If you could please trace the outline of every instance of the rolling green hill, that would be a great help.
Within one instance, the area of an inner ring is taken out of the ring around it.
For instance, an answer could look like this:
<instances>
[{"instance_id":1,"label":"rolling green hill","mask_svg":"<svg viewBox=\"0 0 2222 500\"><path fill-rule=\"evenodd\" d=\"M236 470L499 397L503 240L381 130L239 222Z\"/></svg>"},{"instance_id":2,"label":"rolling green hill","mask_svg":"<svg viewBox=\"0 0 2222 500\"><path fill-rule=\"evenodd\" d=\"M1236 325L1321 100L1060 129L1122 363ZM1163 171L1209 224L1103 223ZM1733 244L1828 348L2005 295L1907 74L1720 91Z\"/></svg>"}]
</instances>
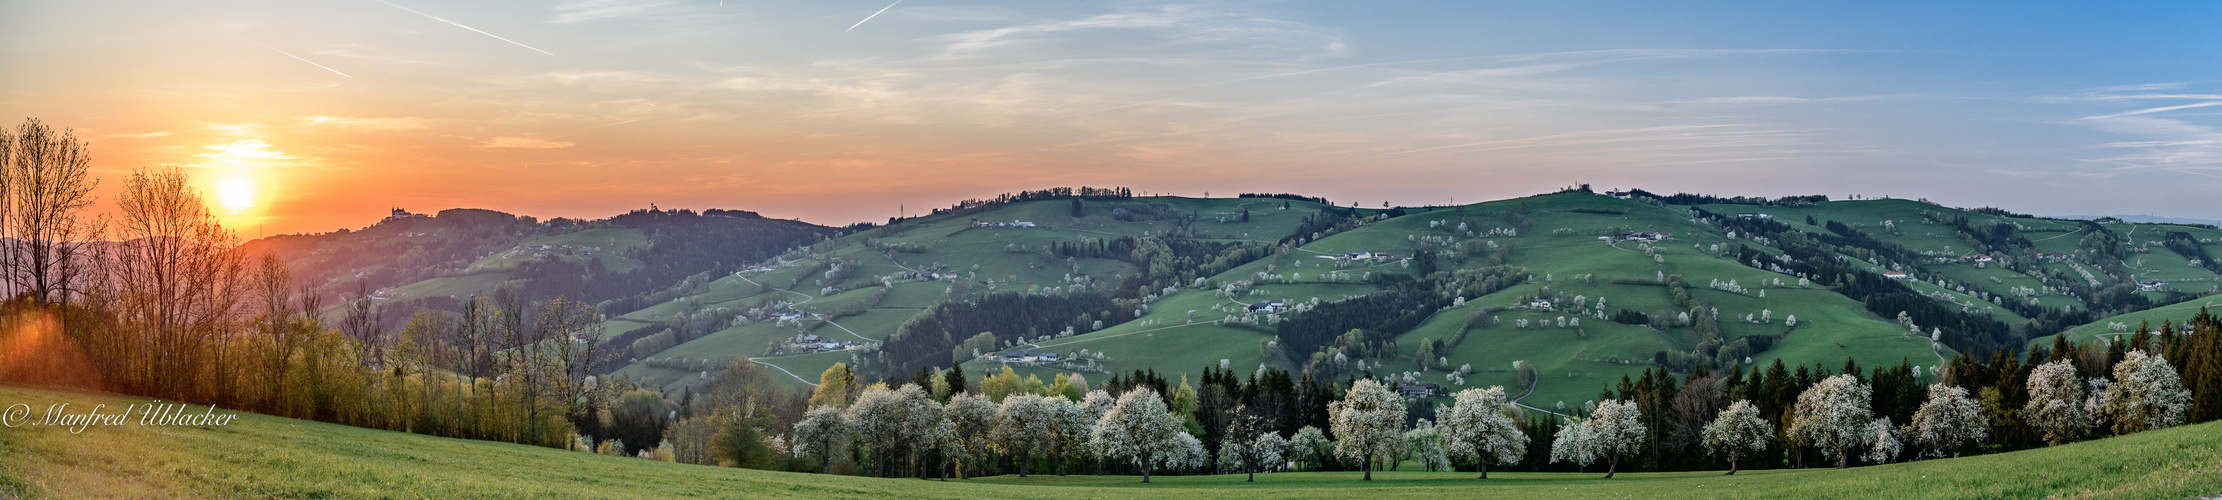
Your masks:
<instances>
[{"instance_id":1,"label":"rolling green hill","mask_svg":"<svg viewBox=\"0 0 2222 500\"><path fill-rule=\"evenodd\" d=\"M2098 337L2104 337L2110 340L2124 340L2143 324L2156 332L2166 323L2182 326L2204 308L2215 314L2222 314L2222 297L2210 297L2106 318L2096 322L2071 329L2064 333L2071 341L2086 342ZM2031 346L2051 346L2054 334L2031 339Z\"/></svg>"},{"instance_id":2,"label":"rolling green hill","mask_svg":"<svg viewBox=\"0 0 2222 500\"><path fill-rule=\"evenodd\" d=\"M968 304L992 293L1112 295L1121 306L1069 322L1074 331L997 331L997 348L1088 356L1094 363L1012 366L1020 373L1046 378L1069 370L1098 377L1144 369L1194 379L1205 366L1307 368L1316 354L1278 347L1276 321L1304 314L1245 315L1249 305L1276 299L1311 307L1388 290L1383 284L1420 276L1418 253L1434 254L1437 276L1517 270L1500 290L1443 289L1432 292L1460 298L1392 330L1367 333L1395 348L1359 357L1367 372L1450 386L1517 385L1516 360L1534 368L1537 383L1521 402L1542 409L1590 400L1604 387L1659 361L1837 366L1848 356L1869 367L1900 362L1933 367L1962 347L1993 348L2041 341L2062 330L2081 340L2132 318L2187 317L2189 305L2162 306L2212 292L2222 278L2168 243L2184 237L2208 253L2222 253L2222 231L2181 225L2097 223L2035 218L1897 199L1834 201L1695 198L1680 205L1574 191L1450 207L1351 209L1280 198L1089 198L1060 198L973 204L884 226L858 228L763 259L707 257L718 265L604 304L611 348L624 352L615 371L676 391L709 368L743 355L785 372L781 382L808 385L837 361L873 368L881 358L873 349L938 304ZM662 249L653 223L611 221L517 233L511 245L454 263L455 272L391 288L396 297L459 297L522 284L519 271L551 258L623 272L663 265L640 257ZM1837 267L1869 273L1902 272L1904 296L1848 295L1840 276L1798 276L1791 248L1824 248ZM1186 241L1199 248L1257 248L1261 255L1175 281L1156 274L1200 271L1211 256L1173 251L1139 262L1122 245ZM1901 320L1874 312L1904 309L1908 300L1924 303L1917 336ZM789 343L809 335L858 345L852 350L804 350ZM1697 305L1716 322L1717 337L1683 313ZM974 375L1000 370L1001 360L971 360L965 368ZM670 344L635 343L666 328L675 334ZM1622 238L1623 233L1664 233L1661 242ZM1667 282L1671 275L1688 283L1680 302ZM1439 343L1430 363L1417 359L1420 345ZM1378 253L1382 259L1339 259L1348 252ZM1548 310L1530 307L1535 298L1555 300ZM951 344L980 332L948 332ZM1174 283L1168 291L1137 283ZM1941 327L1945 342L1928 340Z\"/></svg>"},{"instance_id":3,"label":"rolling green hill","mask_svg":"<svg viewBox=\"0 0 2222 500\"><path fill-rule=\"evenodd\" d=\"M1474 479L1472 473L1380 472L1368 483L1353 472L1268 473L1246 483L1241 475L1157 476L1148 485L1131 476L1000 476L969 480L880 479L684 465L510 444L431 437L242 413L227 426L184 427L94 426L73 434L67 428L23 426L0 431L0 497L75 497L470 498L525 497L606 498L707 497L730 498L1132 498L1200 497L1233 498L1346 497L1383 498L1591 498L1633 496L1660 498L2020 498L2047 496L2122 498L2186 498L2222 492L2222 422L2181 427L2028 451L1847 469L1747 470L1730 477L1715 472L1623 473L1608 481L1593 473L1492 473L1489 480ZM0 386L0 401L40 408L68 402L72 412L148 401L114 396Z\"/></svg>"}]
</instances>

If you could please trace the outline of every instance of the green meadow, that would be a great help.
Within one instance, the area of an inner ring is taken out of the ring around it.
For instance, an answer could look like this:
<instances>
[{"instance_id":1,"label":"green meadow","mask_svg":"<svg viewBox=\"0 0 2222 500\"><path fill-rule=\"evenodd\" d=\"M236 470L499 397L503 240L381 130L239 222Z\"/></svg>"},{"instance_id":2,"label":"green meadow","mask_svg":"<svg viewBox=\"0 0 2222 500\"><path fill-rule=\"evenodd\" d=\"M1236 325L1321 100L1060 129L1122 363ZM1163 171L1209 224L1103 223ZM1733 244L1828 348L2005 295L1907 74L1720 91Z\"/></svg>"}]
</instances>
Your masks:
<instances>
[{"instance_id":1,"label":"green meadow","mask_svg":"<svg viewBox=\"0 0 2222 500\"><path fill-rule=\"evenodd\" d=\"M965 480L882 479L696 466L510 444L431 437L242 413L230 425L197 427L94 426L73 434L65 428L18 425L0 431L0 498L396 498L643 498L676 497L743 498L1430 498L2023 498L2051 496L2093 498L2189 498L2222 493L2222 423L2208 423L2029 451L1844 469L1748 470L1726 477L1716 472L1624 472L1609 480L1596 473L1494 473L1485 481L1468 472L1384 471L1363 482L1357 472L1291 472L1260 474L1250 483L1240 475L1156 476L1146 485L1135 476L999 476ZM0 385L0 404L43 408L68 402L72 412L148 401L138 398Z\"/></svg>"}]
</instances>

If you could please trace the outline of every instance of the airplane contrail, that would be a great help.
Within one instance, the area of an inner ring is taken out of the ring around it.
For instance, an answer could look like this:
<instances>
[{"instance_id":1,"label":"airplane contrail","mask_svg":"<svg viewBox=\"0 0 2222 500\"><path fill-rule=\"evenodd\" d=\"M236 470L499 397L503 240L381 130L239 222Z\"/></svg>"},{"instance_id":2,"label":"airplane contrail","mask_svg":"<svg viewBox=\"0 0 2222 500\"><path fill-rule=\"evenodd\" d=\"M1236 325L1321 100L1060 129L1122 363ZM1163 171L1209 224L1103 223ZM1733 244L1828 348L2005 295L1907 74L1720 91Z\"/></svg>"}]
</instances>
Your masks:
<instances>
[{"instance_id":1,"label":"airplane contrail","mask_svg":"<svg viewBox=\"0 0 2222 500\"><path fill-rule=\"evenodd\" d=\"M880 14L890 9L897 4L898 4L903 0L896 0L895 2L867 17L844 31L850 31Z\"/></svg>"},{"instance_id":2,"label":"airplane contrail","mask_svg":"<svg viewBox=\"0 0 2222 500\"><path fill-rule=\"evenodd\" d=\"M352 79L352 76L306 59L249 39L241 37L241 39L262 47L329 71L344 77Z\"/></svg>"},{"instance_id":3,"label":"airplane contrail","mask_svg":"<svg viewBox=\"0 0 2222 500\"><path fill-rule=\"evenodd\" d=\"M468 30L489 36L493 38L552 56L553 54L543 50L518 42L511 40L449 20L414 10L383 0L373 0L405 11L427 17L431 19L456 26Z\"/></svg>"}]
</instances>

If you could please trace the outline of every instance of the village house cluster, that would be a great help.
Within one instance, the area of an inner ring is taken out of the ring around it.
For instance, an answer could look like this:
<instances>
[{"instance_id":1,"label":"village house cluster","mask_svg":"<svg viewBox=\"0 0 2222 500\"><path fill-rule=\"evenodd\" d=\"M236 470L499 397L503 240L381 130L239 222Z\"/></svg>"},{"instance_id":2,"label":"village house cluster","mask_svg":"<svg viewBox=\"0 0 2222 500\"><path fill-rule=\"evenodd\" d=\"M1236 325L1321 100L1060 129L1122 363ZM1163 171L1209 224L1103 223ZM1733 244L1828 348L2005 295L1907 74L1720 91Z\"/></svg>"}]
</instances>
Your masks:
<instances>
[{"instance_id":1,"label":"village house cluster","mask_svg":"<svg viewBox=\"0 0 2222 500\"><path fill-rule=\"evenodd\" d=\"M1035 223L1028 221L1021 221L1017 220L1007 221L984 221L972 218L971 222L974 227L1015 228L1031 228L1036 227Z\"/></svg>"},{"instance_id":2,"label":"village house cluster","mask_svg":"<svg viewBox=\"0 0 2222 500\"><path fill-rule=\"evenodd\" d=\"M843 340L837 341L813 334L803 336L801 346L814 352L843 351L855 348L859 345L852 341Z\"/></svg>"}]
</instances>

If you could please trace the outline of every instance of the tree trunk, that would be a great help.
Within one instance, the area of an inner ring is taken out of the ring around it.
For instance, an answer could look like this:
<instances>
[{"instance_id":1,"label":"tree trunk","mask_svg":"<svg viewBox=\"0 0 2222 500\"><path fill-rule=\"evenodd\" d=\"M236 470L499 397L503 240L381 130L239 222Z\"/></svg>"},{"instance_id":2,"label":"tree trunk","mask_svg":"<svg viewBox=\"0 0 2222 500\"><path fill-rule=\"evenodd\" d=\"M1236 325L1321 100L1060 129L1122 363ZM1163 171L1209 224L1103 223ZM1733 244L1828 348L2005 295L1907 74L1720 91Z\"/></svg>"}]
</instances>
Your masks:
<instances>
[{"instance_id":1,"label":"tree trunk","mask_svg":"<svg viewBox=\"0 0 2222 500\"><path fill-rule=\"evenodd\" d=\"M1027 477L1027 468L1031 461L1030 458L1030 451L1022 451L1018 465L1019 477L1023 478Z\"/></svg>"},{"instance_id":2,"label":"tree trunk","mask_svg":"<svg viewBox=\"0 0 2222 500\"><path fill-rule=\"evenodd\" d=\"M1847 468L1848 456L1844 446L1838 446L1837 449L1839 457L1838 469Z\"/></svg>"},{"instance_id":3,"label":"tree trunk","mask_svg":"<svg viewBox=\"0 0 2222 500\"><path fill-rule=\"evenodd\" d=\"M1482 457L1479 461L1478 459L1480 471L1480 479L1488 479L1488 466L1486 457Z\"/></svg>"},{"instance_id":4,"label":"tree trunk","mask_svg":"<svg viewBox=\"0 0 2222 500\"><path fill-rule=\"evenodd\" d=\"M822 469L821 474L830 474L831 455L830 438L823 441L823 445L820 449L820 453L822 458Z\"/></svg>"},{"instance_id":5,"label":"tree trunk","mask_svg":"<svg viewBox=\"0 0 2222 500\"><path fill-rule=\"evenodd\" d=\"M1731 466L1730 470L1723 475L1732 475L1736 473L1738 469L1737 466L1737 461L1735 458L1731 458L1730 464Z\"/></svg>"},{"instance_id":6,"label":"tree trunk","mask_svg":"<svg viewBox=\"0 0 2222 500\"><path fill-rule=\"evenodd\" d=\"M1150 483L1150 467L1148 467L1146 460L1138 462L1143 474L1143 483Z\"/></svg>"},{"instance_id":7,"label":"tree trunk","mask_svg":"<svg viewBox=\"0 0 2222 500\"><path fill-rule=\"evenodd\" d=\"M1248 479L1247 477L1246 482L1254 482L1256 468L1254 464L1246 468Z\"/></svg>"},{"instance_id":8,"label":"tree trunk","mask_svg":"<svg viewBox=\"0 0 2222 500\"><path fill-rule=\"evenodd\" d=\"M1609 479L1614 477L1617 467L1617 461L1619 457L1619 453L1614 453L1609 457L1607 474L1603 478Z\"/></svg>"},{"instance_id":9,"label":"tree trunk","mask_svg":"<svg viewBox=\"0 0 2222 500\"><path fill-rule=\"evenodd\" d=\"M1361 468L1364 472L1363 481L1371 481L1371 473L1373 470L1374 462L1373 458L1369 453L1361 464Z\"/></svg>"}]
</instances>

